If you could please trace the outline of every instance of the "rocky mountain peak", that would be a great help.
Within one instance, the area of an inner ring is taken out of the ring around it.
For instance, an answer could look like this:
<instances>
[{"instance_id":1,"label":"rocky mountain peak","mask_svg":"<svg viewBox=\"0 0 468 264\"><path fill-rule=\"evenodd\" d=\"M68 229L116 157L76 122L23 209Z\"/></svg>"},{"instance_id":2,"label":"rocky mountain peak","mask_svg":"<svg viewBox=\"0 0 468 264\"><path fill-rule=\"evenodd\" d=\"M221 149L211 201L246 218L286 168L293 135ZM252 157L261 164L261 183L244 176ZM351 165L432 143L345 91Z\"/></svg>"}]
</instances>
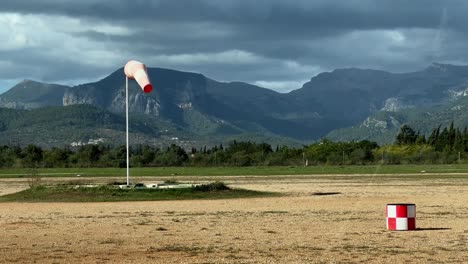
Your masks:
<instances>
[{"instance_id":1,"label":"rocky mountain peak","mask_svg":"<svg viewBox=\"0 0 468 264\"><path fill-rule=\"evenodd\" d=\"M385 99L384 105L381 110L381 111L394 112L398 112L403 110L404 109L411 107L412 106L405 104L401 98L393 97L386 100Z\"/></svg>"}]
</instances>

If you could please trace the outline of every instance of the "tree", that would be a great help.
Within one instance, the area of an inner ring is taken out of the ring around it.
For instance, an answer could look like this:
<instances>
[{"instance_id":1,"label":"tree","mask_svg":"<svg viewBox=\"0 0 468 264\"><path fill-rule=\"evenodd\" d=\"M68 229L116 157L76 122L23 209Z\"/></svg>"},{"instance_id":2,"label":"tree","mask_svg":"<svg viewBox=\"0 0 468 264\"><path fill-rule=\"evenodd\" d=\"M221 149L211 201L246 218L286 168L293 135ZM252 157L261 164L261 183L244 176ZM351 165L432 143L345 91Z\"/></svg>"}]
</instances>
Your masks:
<instances>
[{"instance_id":1,"label":"tree","mask_svg":"<svg viewBox=\"0 0 468 264\"><path fill-rule=\"evenodd\" d=\"M450 151L451 147L450 146L449 135L449 131L446 126L440 134L437 141L435 143L435 147L436 151L443 151L445 152Z\"/></svg>"},{"instance_id":2,"label":"tree","mask_svg":"<svg viewBox=\"0 0 468 264\"><path fill-rule=\"evenodd\" d=\"M441 126L439 124L439 127L435 129L433 129L433 130L427 141L428 144L432 146L435 146L438 140L439 140L440 130Z\"/></svg>"},{"instance_id":3,"label":"tree","mask_svg":"<svg viewBox=\"0 0 468 264\"><path fill-rule=\"evenodd\" d=\"M69 157L72 153L70 149L66 148L55 148L55 147L51 149L44 152L44 166L47 167L67 167L68 165L68 159Z\"/></svg>"},{"instance_id":4,"label":"tree","mask_svg":"<svg viewBox=\"0 0 468 264\"><path fill-rule=\"evenodd\" d=\"M7 146L2 146L4 147L0 147L0 167L4 168L7 167L12 167L14 164L17 157L15 150Z\"/></svg>"},{"instance_id":5,"label":"tree","mask_svg":"<svg viewBox=\"0 0 468 264\"><path fill-rule=\"evenodd\" d=\"M112 149L110 149L103 154L100 159L100 166L107 167L116 167L125 168L126 166L126 145L121 145L123 146L119 146Z\"/></svg>"},{"instance_id":6,"label":"tree","mask_svg":"<svg viewBox=\"0 0 468 264\"><path fill-rule=\"evenodd\" d=\"M179 166L183 165L188 159L188 156L185 150L179 146L172 144L171 146L167 148L166 152L161 155L155 156L155 160L158 165L167 166Z\"/></svg>"},{"instance_id":7,"label":"tree","mask_svg":"<svg viewBox=\"0 0 468 264\"><path fill-rule=\"evenodd\" d=\"M463 137L461 131L458 129L456 129L454 142L453 146L453 150L460 152L464 151L464 146Z\"/></svg>"},{"instance_id":8,"label":"tree","mask_svg":"<svg viewBox=\"0 0 468 264\"><path fill-rule=\"evenodd\" d=\"M43 151L41 147L33 145L29 145L23 150L24 153L23 164L27 167L31 168L35 168L39 166L40 162L42 162L43 158Z\"/></svg>"},{"instance_id":9,"label":"tree","mask_svg":"<svg viewBox=\"0 0 468 264\"><path fill-rule=\"evenodd\" d=\"M425 136L418 133L417 138L415 143L418 145L424 145L426 144L426 140Z\"/></svg>"},{"instance_id":10,"label":"tree","mask_svg":"<svg viewBox=\"0 0 468 264\"><path fill-rule=\"evenodd\" d=\"M411 127L407 125L403 125L400 129L400 131L397 136L396 139L395 144L398 145L407 145L414 144L416 141L417 137L416 133Z\"/></svg>"},{"instance_id":11,"label":"tree","mask_svg":"<svg viewBox=\"0 0 468 264\"><path fill-rule=\"evenodd\" d=\"M96 145L85 145L80 148L74 155L74 160L79 167L96 167L102 155L104 150L102 146Z\"/></svg>"},{"instance_id":12,"label":"tree","mask_svg":"<svg viewBox=\"0 0 468 264\"><path fill-rule=\"evenodd\" d=\"M456 134L456 129L455 131L453 120L450 125L450 127L448 133L448 142L451 147L454 145Z\"/></svg>"}]
</instances>

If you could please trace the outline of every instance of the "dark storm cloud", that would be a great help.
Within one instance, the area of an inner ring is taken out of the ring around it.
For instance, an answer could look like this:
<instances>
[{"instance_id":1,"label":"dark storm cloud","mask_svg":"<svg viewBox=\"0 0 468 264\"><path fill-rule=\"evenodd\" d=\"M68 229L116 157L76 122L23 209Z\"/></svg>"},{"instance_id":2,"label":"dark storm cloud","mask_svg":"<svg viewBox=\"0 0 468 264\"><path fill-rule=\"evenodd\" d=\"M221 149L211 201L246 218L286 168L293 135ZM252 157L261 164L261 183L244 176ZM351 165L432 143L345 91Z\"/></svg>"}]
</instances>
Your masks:
<instances>
[{"instance_id":1,"label":"dark storm cloud","mask_svg":"<svg viewBox=\"0 0 468 264\"><path fill-rule=\"evenodd\" d=\"M204 0L196 1L154 0L138 0L130 1L116 0L82 1L48 0L38 1L17 0L0 3L0 12L9 12L27 15L64 16L90 24L106 23L113 26L131 29L124 34L93 29L71 31L67 33L70 37L101 44L105 50L147 60L154 65L199 72L216 79L250 81L303 81L318 73L312 70L328 70L350 66L382 69L397 72L420 69L433 61L468 63L468 55L465 48L468 18L465 13L468 8L468 2L462 0L458 1L352 0L343 1L321 0L256 0ZM15 61L17 65L30 61L31 72L40 72L33 76L54 81L54 77L67 70L61 78L80 79L101 76L113 70L111 65L87 64L85 68L77 57L66 59L59 68L48 71L34 69L35 64L43 65L56 58L37 53L36 49L23 49L22 55L6 52L2 55L4 61ZM240 63L230 62L230 58L236 61L240 55ZM94 53L89 53L86 57L92 57Z\"/></svg>"},{"instance_id":2,"label":"dark storm cloud","mask_svg":"<svg viewBox=\"0 0 468 264\"><path fill-rule=\"evenodd\" d=\"M102 76L102 70L109 70L98 65L89 66L74 60L76 58L68 57L63 57L60 59L43 54L41 50L27 49L28 50L16 51L0 52L0 57L5 58L3 59L9 58L7 61L10 66L0 68L2 72L2 77L6 79L20 79L31 78L28 76L32 76L46 82L54 82L58 81L63 82L68 80L79 79L83 76L89 76L91 78L98 78ZM45 68L44 65L48 65Z\"/></svg>"},{"instance_id":3,"label":"dark storm cloud","mask_svg":"<svg viewBox=\"0 0 468 264\"><path fill-rule=\"evenodd\" d=\"M345 1L339 0L302 1L264 0L255 1L245 0L214 0L198 1L148 0L138 1L118 0L80 1L52 0L14 0L6 3L2 2L0 11L7 12L34 13L61 15L119 22L139 21L145 23L158 21L175 23L198 22L214 22L224 24L230 24L237 28L249 27L255 32L258 28L268 29L267 36L277 32L284 34L305 33L312 29L327 34L332 30L394 28L401 27L434 27L438 26L442 9L447 9L453 16L453 26L465 30L465 9L468 5L464 0L454 1L422 0L418 1L394 0L349 0Z\"/></svg>"}]
</instances>

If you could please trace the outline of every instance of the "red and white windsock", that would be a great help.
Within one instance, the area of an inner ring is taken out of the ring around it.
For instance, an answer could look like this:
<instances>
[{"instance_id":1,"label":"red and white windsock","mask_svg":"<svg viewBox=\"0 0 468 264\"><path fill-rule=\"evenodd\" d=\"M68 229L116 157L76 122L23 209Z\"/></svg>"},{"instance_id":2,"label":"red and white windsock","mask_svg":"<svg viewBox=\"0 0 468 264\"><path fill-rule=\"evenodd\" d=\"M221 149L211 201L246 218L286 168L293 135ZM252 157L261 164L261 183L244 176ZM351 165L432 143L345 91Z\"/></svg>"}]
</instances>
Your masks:
<instances>
[{"instance_id":1,"label":"red and white windsock","mask_svg":"<svg viewBox=\"0 0 468 264\"><path fill-rule=\"evenodd\" d=\"M149 78L146 67L143 63L134 60L130 60L132 61L127 62L124 68L125 75L130 79L135 79L145 93L149 93L152 91L153 87L149 79Z\"/></svg>"},{"instance_id":2,"label":"red and white windsock","mask_svg":"<svg viewBox=\"0 0 468 264\"><path fill-rule=\"evenodd\" d=\"M386 209L386 221L387 229L390 230L406 231L407 230L416 230L416 204L410 204L398 203L396 204L387 204Z\"/></svg>"}]
</instances>

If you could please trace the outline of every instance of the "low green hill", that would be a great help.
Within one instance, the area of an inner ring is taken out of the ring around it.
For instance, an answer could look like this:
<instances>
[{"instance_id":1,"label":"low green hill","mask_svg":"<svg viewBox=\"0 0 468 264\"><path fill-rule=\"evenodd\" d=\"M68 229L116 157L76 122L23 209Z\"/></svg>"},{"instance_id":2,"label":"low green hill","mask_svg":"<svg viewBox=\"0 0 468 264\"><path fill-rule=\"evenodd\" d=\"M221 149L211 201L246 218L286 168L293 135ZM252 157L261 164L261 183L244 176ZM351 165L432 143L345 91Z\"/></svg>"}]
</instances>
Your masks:
<instances>
[{"instance_id":1,"label":"low green hill","mask_svg":"<svg viewBox=\"0 0 468 264\"><path fill-rule=\"evenodd\" d=\"M125 118L124 114L114 113L91 105L84 104L78 105L37 108L33 110L20 110L4 108L0 108L0 145L18 145L22 146L33 144L44 147L65 146L93 143L101 143L114 146L125 144ZM267 132L249 133L228 124L219 124L214 126L215 121L206 119L206 117L195 112L188 111L185 118L192 120L193 127L184 128L159 117L137 113L130 113L130 144L145 144L159 146L164 146L175 144L189 148L215 144L225 143L231 140L248 138L253 141L267 141L276 144L298 145L299 143L289 139L279 137Z\"/></svg>"}]
</instances>

